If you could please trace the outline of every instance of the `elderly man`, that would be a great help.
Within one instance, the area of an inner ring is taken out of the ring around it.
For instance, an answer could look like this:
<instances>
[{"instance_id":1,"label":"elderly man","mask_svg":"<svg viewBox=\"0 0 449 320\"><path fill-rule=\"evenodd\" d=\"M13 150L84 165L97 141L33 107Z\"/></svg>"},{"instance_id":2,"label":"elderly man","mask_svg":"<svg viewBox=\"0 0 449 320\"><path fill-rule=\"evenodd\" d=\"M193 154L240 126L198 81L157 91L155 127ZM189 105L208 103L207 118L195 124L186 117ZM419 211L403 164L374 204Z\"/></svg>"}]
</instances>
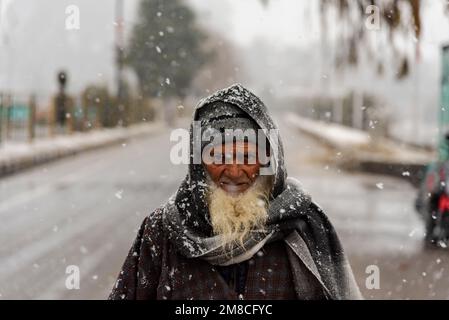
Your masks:
<instances>
[{"instance_id":1,"label":"elderly man","mask_svg":"<svg viewBox=\"0 0 449 320\"><path fill-rule=\"evenodd\" d=\"M188 173L178 190L164 205L153 212L144 220L110 295L110 299L355 299L361 297L350 267L335 231L325 214L302 189L296 180L288 178L283 159L283 148L274 123L261 100L238 83L201 100L195 110L190 133L190 160ZM228 140L229 132L245 132L242 139L233 137ZM199 124L203 134L199 139L193 128ZM195 161L195 152L201 153L201 162ZM207 141L206 136L214 138ZM257 134L245 134L252 131Z\"/></svg>"}]
</instances>

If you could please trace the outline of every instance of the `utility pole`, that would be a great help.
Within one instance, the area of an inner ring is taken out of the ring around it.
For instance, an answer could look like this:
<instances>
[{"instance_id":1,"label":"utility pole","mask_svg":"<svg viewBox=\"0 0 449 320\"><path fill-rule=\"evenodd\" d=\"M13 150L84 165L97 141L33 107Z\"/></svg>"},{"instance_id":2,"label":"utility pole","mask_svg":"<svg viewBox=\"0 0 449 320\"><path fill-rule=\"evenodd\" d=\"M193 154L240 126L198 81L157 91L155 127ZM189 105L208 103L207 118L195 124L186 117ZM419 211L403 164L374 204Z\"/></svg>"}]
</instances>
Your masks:
<instances>
[{"instance_id":1,"label":"utility pole","mask_svg":"<svg viewBox=\"0 0 449 320\"><path fill-rule=\"evenodd\" d=\"M421 138L421 123L422 119L421 116L420 93L420 62L421 58L419 38L418 40L417 38L415 46L415 66L412 75L411 84L413 88L411 96L412 101L411 102L413 119L411 119L411 133L410 137L414 137L414 142L419 144L422 143Z\"/></svg>"},{"instance_id":2,"label":"utility pole","mask_svg":"<svg viewBox=\"0 0 449 320\"><path fill-rule=\"evenodd\" d=\"M116 0L115 5L115 33L116 67L116 80L117 100L119 112L119 120L123 126L127 126L128 122L127 106L125 104L125 90L123 80L124 51L124 17L123 19L124 11L124 4L123 0ZM110 119L109 114L107 119Z\"/></svg>"}]
</instances>

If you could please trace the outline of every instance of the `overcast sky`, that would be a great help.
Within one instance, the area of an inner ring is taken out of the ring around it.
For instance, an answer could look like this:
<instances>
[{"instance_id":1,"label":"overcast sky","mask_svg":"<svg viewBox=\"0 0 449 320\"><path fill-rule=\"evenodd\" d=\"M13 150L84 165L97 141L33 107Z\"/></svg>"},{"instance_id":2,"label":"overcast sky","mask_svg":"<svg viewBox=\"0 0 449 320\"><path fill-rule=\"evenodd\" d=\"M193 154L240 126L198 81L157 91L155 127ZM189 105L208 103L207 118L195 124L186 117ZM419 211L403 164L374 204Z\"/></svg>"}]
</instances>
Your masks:
<instances>
[{"instance_id":1,"label":"overcast sky","mask_svg":"<svg viewBox=\"0 0 449 320\"><path fill-rule=\"evenodd\" d=\"M41 0L37 1L23 0L1 0L0 44L3 49L0 53L0 87L26 93L31 90L41 93L48 93L56 90L55 74L58 69L67 69L70 77L70 90L77 92L89 82L104 82L111 83L113 76L114 6L115 1L109 0ZM317 27L305 10L306 6L300 1L274 1L267 7L263 7L259 0L247 0L243 1L223 0L208 1L208 7L202 0L189 0L199 14L201 22L205 27L211 27L239 45L249 45L255 38L262 37L267 39L274 48L287 44L306 45L310 40L318 37ZM64 27L67 16L65 12L68 5L77 5L80 11L80 30L68 30ZM138 0L125 0L125 30L129 31L134 21Z\"/></svg>"},{"instance_id":2,"label":"overcast sky","mask_svg":"<svg viewBox=\"0 0 449 320\"><path fill-rule=\"evenodd\" d=\"M25 0L0 0L2 4L0 26L1 60L0 87L26 92L33 89L39 92L48 92L55 89L55 71L61 68L67 69L71 75L71 89L76 92L88 82L110 82L113 77L114 0L41 0L37 1ZM205 25L215 29L231 40L242 46L250 46L255 38L263 38L274 48L280 49L284 46L294 46L312 50L319 43L320 31L318 22L317 1L272 0L268 6L264 7L259 0L215 0L207 1L207 6L203 0L188 0L200 15L200 19ZM449 40L448 18L441 15L441 1L436 0L425 2L425 6L430 7L425 10L422 46L423 60L437 63L440 43ZM80 30L66 30L65 23L67 16L65 12L66 7L73 4L80 8ZM126 31L129 31L134 21L138 0L125 0Z\"/></svg>"}]
</instances>

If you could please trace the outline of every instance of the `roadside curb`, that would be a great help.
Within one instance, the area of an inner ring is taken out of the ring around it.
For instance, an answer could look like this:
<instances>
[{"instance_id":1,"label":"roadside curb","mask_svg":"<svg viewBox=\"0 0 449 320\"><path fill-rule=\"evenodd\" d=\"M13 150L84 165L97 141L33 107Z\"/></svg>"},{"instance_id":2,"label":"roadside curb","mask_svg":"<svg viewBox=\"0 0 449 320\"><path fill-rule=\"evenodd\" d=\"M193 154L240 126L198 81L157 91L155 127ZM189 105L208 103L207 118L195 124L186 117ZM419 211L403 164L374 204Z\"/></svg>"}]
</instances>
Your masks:
<instances>
[{"instance_id":1,"label":"roadside curb","mask_svg":"<svg viewBox=\"0 0 449 320\"><path fill-rule=\"evenodd\" d=\"M337 139L331 134L327 134L314 127L314 120L301 118L295 114L288 114L288 122L299 130L313 139L334 150L340 150L347 158L337 161L337 165L344 170L352 172L363 172L375 174L387 175L405 180L417 188L424 177L426 166L433 158L426 159L422 155L426 153L430 155L430 152L419 151L419 155L416 160L405 159L404 157L384 156L369 152L370 143L363 143L364 137L356 132L357 131L349 127L347 131L351 133L353 131L356 133L355 138L347 144ZM412 148L405 147L408 153L413 154L413 149L417 149L416 147ZM386 144L397 144L397 142L389 141L385 140ZM339 126L332 124L333 128ZM324 126L321 122L317 125Z\"/></svg>"},{"instance_id":2,"label":"roadside curb","mask_svg":"<svg viewBox=\"0 0 449 320\"><path fill-rule=\"evenodd\" d=\"M386 175L398 178L405 180L417 188L419 186L424 176L426 168L425 164L410 163L388 162L386 161L384 162L365 160L355 162L354 160L351 164L347 163L343 163L339 166L348 171L356 171L370 173L375 174Z\"/></svg>"},{"instance_id":3,"label":"roadside curb","mask_svg":"<svg viewBox=\"0 0 449 320\"><path fill-rule=\"evenodd\" d=\"M0 150L0 178L35 166L78 154L83 152L97 149L125 142L129 139L147 135L162 129L162 123L143 123L130 126L127 128L114 128L102 129L87 133L76 132L69 136L64 136L49 138L39 141L39 140L28 145L23 149L8 155Z\"/></svg>"}]
</instances>

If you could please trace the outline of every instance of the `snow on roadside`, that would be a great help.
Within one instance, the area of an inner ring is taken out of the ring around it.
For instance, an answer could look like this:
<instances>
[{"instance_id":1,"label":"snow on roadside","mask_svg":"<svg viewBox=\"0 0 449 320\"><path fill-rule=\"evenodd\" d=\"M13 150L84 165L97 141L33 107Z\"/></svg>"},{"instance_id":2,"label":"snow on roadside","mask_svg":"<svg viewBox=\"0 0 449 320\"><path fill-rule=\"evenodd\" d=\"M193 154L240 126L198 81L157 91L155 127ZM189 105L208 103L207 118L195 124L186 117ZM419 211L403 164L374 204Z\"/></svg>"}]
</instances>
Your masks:
<instances>
[{"instance_id":1,"label":"snow on roadside","mask_svg":"<svg viewBox=\"0 0 449 320\"><path fill-rule=\"evenodd\" d=\"M434 153L429 151L393 141L386 138L380 138L372 139L368 132L337 124L308 119L291 112L284 115L287 121L305 133L317 138L333 148L342 151L353 160L357 160L362 161L367 160L388 163L419 164L426 164L434 159Z\"/></svg>"},{"instance_id":2,"label":"snow on roadside","mask_svg":"<svg viewBox=\"0 0 449 320\"><path fill-rule=\"evenodd\" d=\"M0 146L0 174L15 171L11 168L27 167L34 164L68 155L122 141L126 139L153 132L162 128L162 123L142 123L125 128L121 127L113 128L105 128L87 132L76 132L70 135L57 136L48 138L39 139L29 143L25 142L21 143L5 143Z\"/></svg>"},{"instance_id":3,"label":"snow on roadside","mask_svg":"<svg viewBox=\"0 0 449 320\"><path fill-rule=\"evenodd\" d=\"M288 113L286 119L291 123L301 129L316 137L321 138L331 145L336 148L342 148L368 146L372 140L371 139L368 133L355 129L336 124L331 124L320 121L313 120L305 118L293 113Z\"/></svg>"}]
</instances>

